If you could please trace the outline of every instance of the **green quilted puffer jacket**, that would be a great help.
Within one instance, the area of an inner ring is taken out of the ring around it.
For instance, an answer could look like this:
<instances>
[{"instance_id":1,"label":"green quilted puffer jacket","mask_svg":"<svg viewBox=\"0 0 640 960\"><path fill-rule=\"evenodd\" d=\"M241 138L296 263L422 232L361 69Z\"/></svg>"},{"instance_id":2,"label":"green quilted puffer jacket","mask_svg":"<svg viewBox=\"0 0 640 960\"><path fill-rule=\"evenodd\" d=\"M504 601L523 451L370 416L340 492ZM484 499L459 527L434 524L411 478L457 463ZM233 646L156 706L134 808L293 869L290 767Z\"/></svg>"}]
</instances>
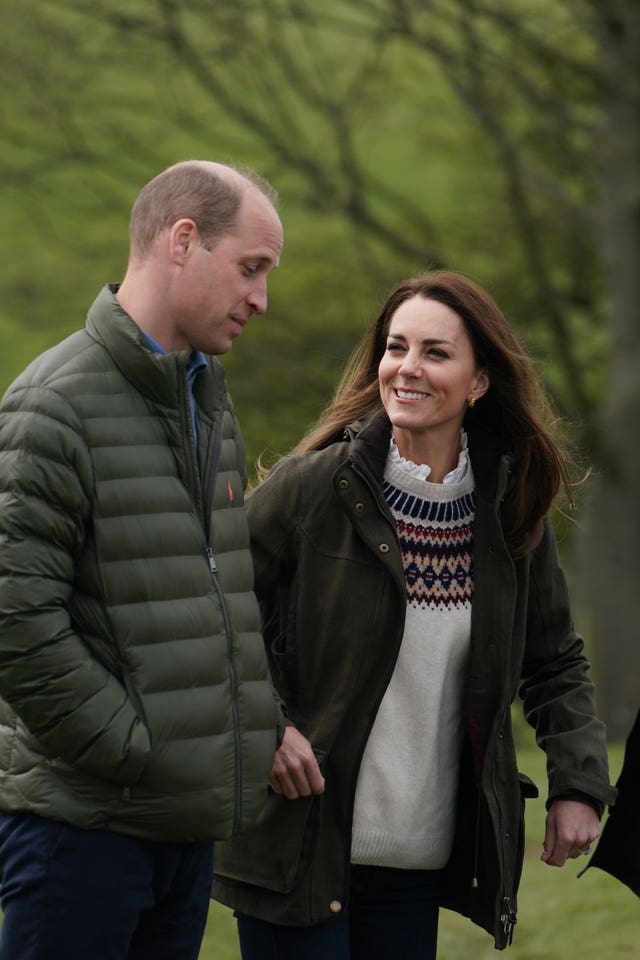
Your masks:
<instances>
[{"instance_id":1,"label":"green quilted puffer jacket","mask_svg":"<svg viewBox=\"0 0 640 960\"><path fill-rule=\"evenodd\" d=\"M187 352L163 355L152 352L139 328L120 307L111 288L105 286L89 312L87 326L35 360L7 391L0 412L0 809L26 811L86 828L104 828L149 839L194 841L230 837L251 823L261 808L282 722L264 656L243 505L244 449L227 391L222 365L213 357L195 383L198 443L196 451L186 376Z\"/></svg>"}]
</instances>

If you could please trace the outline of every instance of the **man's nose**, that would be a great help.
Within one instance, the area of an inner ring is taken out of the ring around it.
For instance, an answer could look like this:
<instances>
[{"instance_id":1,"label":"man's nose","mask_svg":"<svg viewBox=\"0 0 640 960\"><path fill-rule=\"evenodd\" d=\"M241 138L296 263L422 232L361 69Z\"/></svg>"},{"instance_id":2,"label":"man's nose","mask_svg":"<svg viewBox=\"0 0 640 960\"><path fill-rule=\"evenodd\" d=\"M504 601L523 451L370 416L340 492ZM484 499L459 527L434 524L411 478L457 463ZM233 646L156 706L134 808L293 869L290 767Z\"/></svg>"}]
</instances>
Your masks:
<instances>
[{"instance_id":1,"label":"man's nose","mask_svg":"<svg viewBox=\"0 0 640 960\"><path fill-rule=\"evenodd\" d=\"M266 278L262 278L252 289L247 299L250 305L255 313L261 315L265 313L267 308L267 283Z\"/></svg>"}]
</instances>

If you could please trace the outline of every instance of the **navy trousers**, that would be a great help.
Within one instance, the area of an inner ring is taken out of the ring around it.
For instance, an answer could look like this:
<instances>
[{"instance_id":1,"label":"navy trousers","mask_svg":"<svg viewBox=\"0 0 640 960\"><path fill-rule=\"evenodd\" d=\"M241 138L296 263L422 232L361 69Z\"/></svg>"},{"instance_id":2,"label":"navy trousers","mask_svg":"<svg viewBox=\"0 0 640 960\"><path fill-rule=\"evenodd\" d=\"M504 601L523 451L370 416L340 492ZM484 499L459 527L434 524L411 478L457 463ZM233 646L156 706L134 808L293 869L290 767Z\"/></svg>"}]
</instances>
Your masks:
<instances>
[{"instance_id":1,"label":"navy trousers","mask_svg":"<svg viewBox=\"0 0 640 960\"><path fill-rule=\"evenodd\" d=\"M440 871L406 870L352 865L350 899L349 906L335 919L308 927L279 926L240 914L236 915L243 960L376 960L388 960L391 956L405 960L435 960L436 953L440 889Z\"/></svg>"},{"instance_id":2,"label":"navy trousers","mask_svg":"<svg viewBox=\"0 0 640 960\"><path fill-rule=\"evenodd\" d=\"M81 830L68 824L25 814L0 814L0 901L5 918L0 934L0 960L197 960L208 913L213 863L213 843L150 842L104 830Z\"/></svg>"}]
</instances>

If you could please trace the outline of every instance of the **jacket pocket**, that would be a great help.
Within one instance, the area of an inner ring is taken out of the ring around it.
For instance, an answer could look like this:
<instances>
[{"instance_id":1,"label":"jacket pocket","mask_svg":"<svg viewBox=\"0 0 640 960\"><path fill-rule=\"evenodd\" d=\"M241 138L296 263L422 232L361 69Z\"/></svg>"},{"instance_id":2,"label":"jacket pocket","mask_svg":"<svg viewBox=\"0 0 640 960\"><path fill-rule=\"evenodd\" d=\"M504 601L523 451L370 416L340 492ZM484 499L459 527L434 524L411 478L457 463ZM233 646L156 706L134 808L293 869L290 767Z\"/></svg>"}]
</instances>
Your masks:
<instances>
[{"instance_id":1,"label":"jacket pocket","mask_svg":"<svg viewBox=\"0 0 640 960\"><path fill-rule=\"evenodd\" d=\"M525 803L526 799L536 799L539 795L539 791L535 783L526 775L519 772L518 777L520 796L520 801L519 818L516 851L516 858L514 866L514 884L513 893L516 894L518 889L522 873L525 849Z\"/></svg>"},{"instance_id":2,"label":"jacket pocket","mask_svg":"<svg viewBox=\"0 0 640 960\"><path fill-rule=\"evenodd\" d=\"M519 772L518 775L521 800L538 798L539 794L539 790L534 781L525 774Z\"/></svg>"},{"instance_id":3,"label":"jacket pocket","mask_svg":"<svg viewBox=\"0 0 640 960\"><path fill-rule=\"evenodd\" d=\"M269 791L267 802L256 822L239 836L231 840L217 843L215 848L214 871L219 876L264 888L279 893L289 893L294 887L301 865L306 862L317 838L319 811L322 795L291 800ZM314 750L319 766L323 769L326 752Z\"/></svg>"}]
</instances>

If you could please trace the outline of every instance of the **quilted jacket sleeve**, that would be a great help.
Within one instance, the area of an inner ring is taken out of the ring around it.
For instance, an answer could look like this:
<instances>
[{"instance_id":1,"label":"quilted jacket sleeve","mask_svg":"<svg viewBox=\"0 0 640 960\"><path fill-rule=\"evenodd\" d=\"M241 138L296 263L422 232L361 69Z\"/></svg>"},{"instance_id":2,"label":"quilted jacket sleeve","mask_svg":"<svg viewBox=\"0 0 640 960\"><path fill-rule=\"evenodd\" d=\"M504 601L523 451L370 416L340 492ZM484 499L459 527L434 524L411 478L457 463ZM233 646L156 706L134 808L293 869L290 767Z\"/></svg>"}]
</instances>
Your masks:
<instances>
[{"instance_id":1,"label":"quilted jacket sleeve","mask_svg":"<svg viewBox=\"0 0 640 960\"><path fill-rule=\"evenodd\" d=\"M120 680L95 658L81 636L74 631L68 608L74 585L74 566L83 546L91 513L92 465L79 420L68 401L53 390L34 386L10 390L0 407L0 696L9 704L47 755L58 757L95 776L127 785L140 777L149 749L149 736Z\"/></svg>"}]
</instances>

